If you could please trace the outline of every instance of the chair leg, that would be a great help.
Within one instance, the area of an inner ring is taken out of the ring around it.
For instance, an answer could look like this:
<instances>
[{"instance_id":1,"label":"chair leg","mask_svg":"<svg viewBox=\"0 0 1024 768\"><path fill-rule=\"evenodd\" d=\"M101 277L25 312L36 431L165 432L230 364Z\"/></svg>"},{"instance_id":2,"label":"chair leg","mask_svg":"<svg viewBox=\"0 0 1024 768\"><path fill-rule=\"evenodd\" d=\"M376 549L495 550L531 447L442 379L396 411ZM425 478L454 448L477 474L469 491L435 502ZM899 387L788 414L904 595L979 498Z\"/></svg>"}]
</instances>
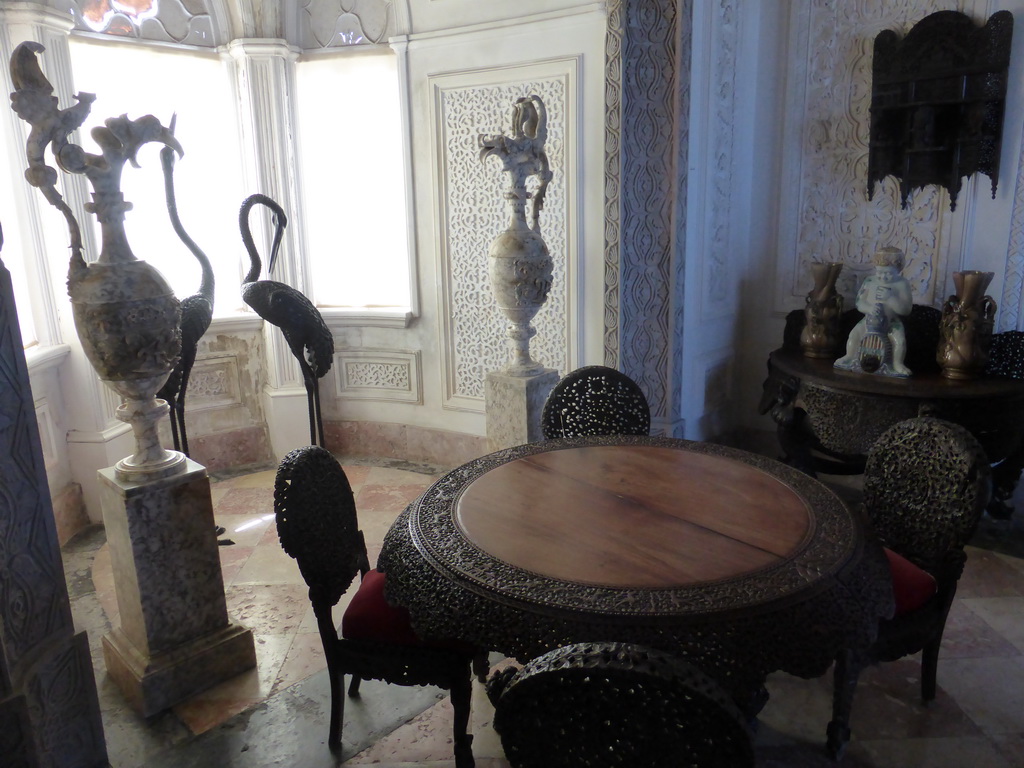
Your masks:
<instances>
[{"instance_id":1,"label":"chair leg","mask_svg":"<svg viewBox=\"0 0 1024 768\"><path fill-rule=\"evenodd\" d=\"M924 646L922 654L921 675L921 693L923 703L927 704L934 700L936 695L937 666L941 641L941 634Z\"/></svg>"},{"instance_id":2,"label":"chair leg","mask_svg":"<svg viewBox=\"0 0 1024 768\"><path fill-rule=\"evenodd\" d=\"M472 743L473 737L468 732L468 726L470 715L472 688L472 674L471 665L467 664L464 673L457 676L453 681L451 689L451 698L454 714L454 724L453 731L456 768L474 768L475 763L472 751Z\"/></svg>"},{"instance_id":3,"label":"chair leg","mask_svg":"<svg viewBox=\"0 0 1024 768\"><path fill-rule=\"evenodd\" d=\"M328 673L330 678L331 706L330 723L328 745L333 750L340 749L344 714L344 698L343 694L344 682L344 675L336 672L328 659Z\"/></svg>"},{"instance_id":4,"label":"chair leg","mask_svg":"<svg viewBox=\"0 0 1024 768\"><path fill-rule=\"evenodd\" d=\"M352 676L348 691L348 695L351 697L358 697L361 678L357 675L352 675Z\"/></svg>"},{"instance_id":5,"label":"chair leg","mask_svg":"<svg viewBox=\"0 0 1024 768\"><path fill-rule=\"evenodd\" d=\"M842 755L851 734L849 723L853 700L859 675L864 663L860 655L848 649L842 649L837 657L834 672L833 711L832 719L827 726L827 751L832 760L838 760Z\"/></svg>"},{"instance_id":6,"label":"chair leg","mask_svg":"<svg viewBox=\"0 0 1024 768\"><path fill-rule=\"evenodd\" d=\"M482 683L485 683L488 675L490 665L487 651L481 650L473 657L472 664L473 675Z\"/></svg>"}]
</instances>

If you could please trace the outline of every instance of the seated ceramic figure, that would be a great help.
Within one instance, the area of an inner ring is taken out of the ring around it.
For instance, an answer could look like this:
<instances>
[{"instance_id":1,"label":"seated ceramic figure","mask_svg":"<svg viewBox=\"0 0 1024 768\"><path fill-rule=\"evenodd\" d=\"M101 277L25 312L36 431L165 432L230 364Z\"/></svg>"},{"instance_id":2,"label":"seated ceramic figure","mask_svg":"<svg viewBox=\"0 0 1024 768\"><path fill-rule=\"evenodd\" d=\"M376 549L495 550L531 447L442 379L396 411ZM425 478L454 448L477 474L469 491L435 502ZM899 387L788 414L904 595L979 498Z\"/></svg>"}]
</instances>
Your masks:
<instances>
[{"instance_id":1,"label":"seated ceramic figure","mask_svg":"<svg viewBox=\"0 0 1024 768\"><path fill-rule=\"evenodd\" d=\"M865 316L852 330L847 341L846 354L835 362L834 368L901 377L912 375L904 363L906 352L906 338L901 316L910 314L913 305L910 284L901 274L904 263L904 253L895 247L883 247L873 255L874 272L865 279L858 292L856 306Z\"/></svg>"}]
</instances>

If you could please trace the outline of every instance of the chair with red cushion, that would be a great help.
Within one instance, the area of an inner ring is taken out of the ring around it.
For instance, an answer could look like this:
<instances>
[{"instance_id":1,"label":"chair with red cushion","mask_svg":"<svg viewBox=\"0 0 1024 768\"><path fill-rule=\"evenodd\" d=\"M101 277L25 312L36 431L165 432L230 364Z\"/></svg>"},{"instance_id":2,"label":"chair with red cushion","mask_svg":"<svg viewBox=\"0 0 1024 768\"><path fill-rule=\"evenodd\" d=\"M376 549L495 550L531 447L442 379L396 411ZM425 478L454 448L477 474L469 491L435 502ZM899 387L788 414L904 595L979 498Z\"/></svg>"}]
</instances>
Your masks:
<instances>
[{"instance_id":1,"label":"chair with red cushion","mask_svg":"<svg viewBox=\"0 0 1024 768\"><path fill-rule=\"evenodd\" d=\"M889 559L896 608L894 618L880 622L877 640L865 654L847 650L838 656L834 673L833 719L828 726L828 752L838 759L850 737L849 716L860 670L873 662L892 661L923 650L921 676L922 699L926 703L935 698L938 655L946 620L966 559L965 546L974 531L991 493L991 473L987 458L979 442L963 427L932 417L916 417L898 423L882 434L869 452L864 475L864 504Z\"/></svg>"},{"instance_id":2,"label":"chair with red cushion","mask_svg":"<svg viewBox=\"0 0 1024 768\"><path fill-rule=\"evenodd\" d=\"M430 645L419 640L412 629L408 611L388 604L384 596L385 574L369 568L365 540L359 529L353 493L343 469L329 451L317 446L309 446L287 453L280 465L275 479L274 506L279 537L284 550L295 559L306 582L325 653L331 684L331 711L329 744L333 750L340 746L344 709L344 674L352 675L348 696L357 696L360 679L379 679L397 685L433 685L450 691L455 718L454 737L456 768L473 768L472 737L467 731L470 709L473 649L454 643ZM333 624L332 609L360 573L360 585L344 615L340 635Z\"/></svg>"}]
</instances>

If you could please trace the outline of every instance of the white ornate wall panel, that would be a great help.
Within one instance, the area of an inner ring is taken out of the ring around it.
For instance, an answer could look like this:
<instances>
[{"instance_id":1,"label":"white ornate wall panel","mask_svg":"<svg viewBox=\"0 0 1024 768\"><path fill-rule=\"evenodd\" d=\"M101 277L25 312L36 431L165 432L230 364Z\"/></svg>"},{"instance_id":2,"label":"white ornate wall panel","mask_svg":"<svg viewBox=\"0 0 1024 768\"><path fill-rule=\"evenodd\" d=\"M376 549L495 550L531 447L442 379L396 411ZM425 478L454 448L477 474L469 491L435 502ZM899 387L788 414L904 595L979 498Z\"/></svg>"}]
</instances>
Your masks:
<instances>
[{"instance_id":1,"label":"white ornate wall panel","mask_svg":"<svg viewBox=\"0 0 1024 768\"><path fill-rule=\"evenodd\" d=\"M336 354L334 368L336 372L337 396L342 399L387 401L422 404L421 354L417 351L403 351L379 349L349 349Z\"/></svg>"},{"instance_id":2,"label":"white ornate wall panel","mask_svg":"<svg viewBox=\"0 0 1024 768\"><path fill-rule=\"evenodd\" d=\"M870 268L870 256L879 246L894 245L903 249L908 259L904 274L910 280L916 302L930 304L941 297L952 218L946 192L932 185L914 193L906 210L900 208L896 181L891 176L876 189L873 201L866 199L866 190L871 70L874 36L888 28L903 35L919 20L938 10L964 10L964 4L929 0L813 0L793 5L789 68L791 79L781 193L783 197L778 254L775 310L780 313L801 305L810 286L808 264L813 261L834 261L846 264L839 288L852 299L857 285Z\"/></svg>"},{"instance_id":3,"label":"white ornate wall panel","mask_svg":"<svg viewBox=\"0 0 1024 768\"><path fill-rule=\"evenodd\" d=\"M577 60L573 57L525 66L430 77L436 133L436 166L439 170L437 198L440 202L443 365L445 373L445 408L483 411L485 373L505 367L510 359L505 330L507 322L497 306L488 281L488 251L491 240L508 226L509 214L504 194L508 182L499 162L479 160L478 134L509 133L512 107L517 98L534 94L541 96L549 112L546 150L553 175L540 218L540 228L554 263L552 287L548 300L532 322L538 331L531 343L531 356L551 368L566 371L570 328L567 306L569 285L573 284L575 249L569 230L570 211L575 209L571 179L575 179L576 84Z\"/></svg>"}]
</instances>

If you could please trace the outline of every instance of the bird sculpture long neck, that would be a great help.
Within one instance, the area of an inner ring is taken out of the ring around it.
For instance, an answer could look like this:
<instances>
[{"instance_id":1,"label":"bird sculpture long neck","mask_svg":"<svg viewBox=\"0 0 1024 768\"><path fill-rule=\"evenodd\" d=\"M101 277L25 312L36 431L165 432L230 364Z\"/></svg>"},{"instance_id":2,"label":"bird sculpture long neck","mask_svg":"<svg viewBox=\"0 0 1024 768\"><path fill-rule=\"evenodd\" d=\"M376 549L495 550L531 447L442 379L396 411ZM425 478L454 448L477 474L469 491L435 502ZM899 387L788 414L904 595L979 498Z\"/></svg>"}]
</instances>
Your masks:
<instances>
[{"instance_id":1,"label":"bird sculpture long neck","mask_svg":"<svg viewBox=\"0 0 1024 768\"><path fill-rule=\"evenodd\" d=\"M173 178L173 172L175 157L173 150L165 147L161 152L161 158L164 178L166 203L172 226L178 236L199 262L202 272L199 294L212 303L214 299L215 279L214 274L210 260L183 228L177 210Z\"/></svg>"},{"instance_id":2,"label":"bird sculpture long neck","mask_svg":"<svg viewBox=\"0 0 1024 768\"><path fill-rule=\"evenodd\" d=\"M244 246L250 258L250 269L242 283L250 283L259 279L262 263L253 238L249 222L249 214L252 207L256 204L261 204L271 209L275 215L275 233L272 248L270 264L273 264L273 258L281 241L287 221L284 211L278 203L268 196L257 193L250 196L244 200L239 212L239 226Z\"/></svg>"}]
</instances>

